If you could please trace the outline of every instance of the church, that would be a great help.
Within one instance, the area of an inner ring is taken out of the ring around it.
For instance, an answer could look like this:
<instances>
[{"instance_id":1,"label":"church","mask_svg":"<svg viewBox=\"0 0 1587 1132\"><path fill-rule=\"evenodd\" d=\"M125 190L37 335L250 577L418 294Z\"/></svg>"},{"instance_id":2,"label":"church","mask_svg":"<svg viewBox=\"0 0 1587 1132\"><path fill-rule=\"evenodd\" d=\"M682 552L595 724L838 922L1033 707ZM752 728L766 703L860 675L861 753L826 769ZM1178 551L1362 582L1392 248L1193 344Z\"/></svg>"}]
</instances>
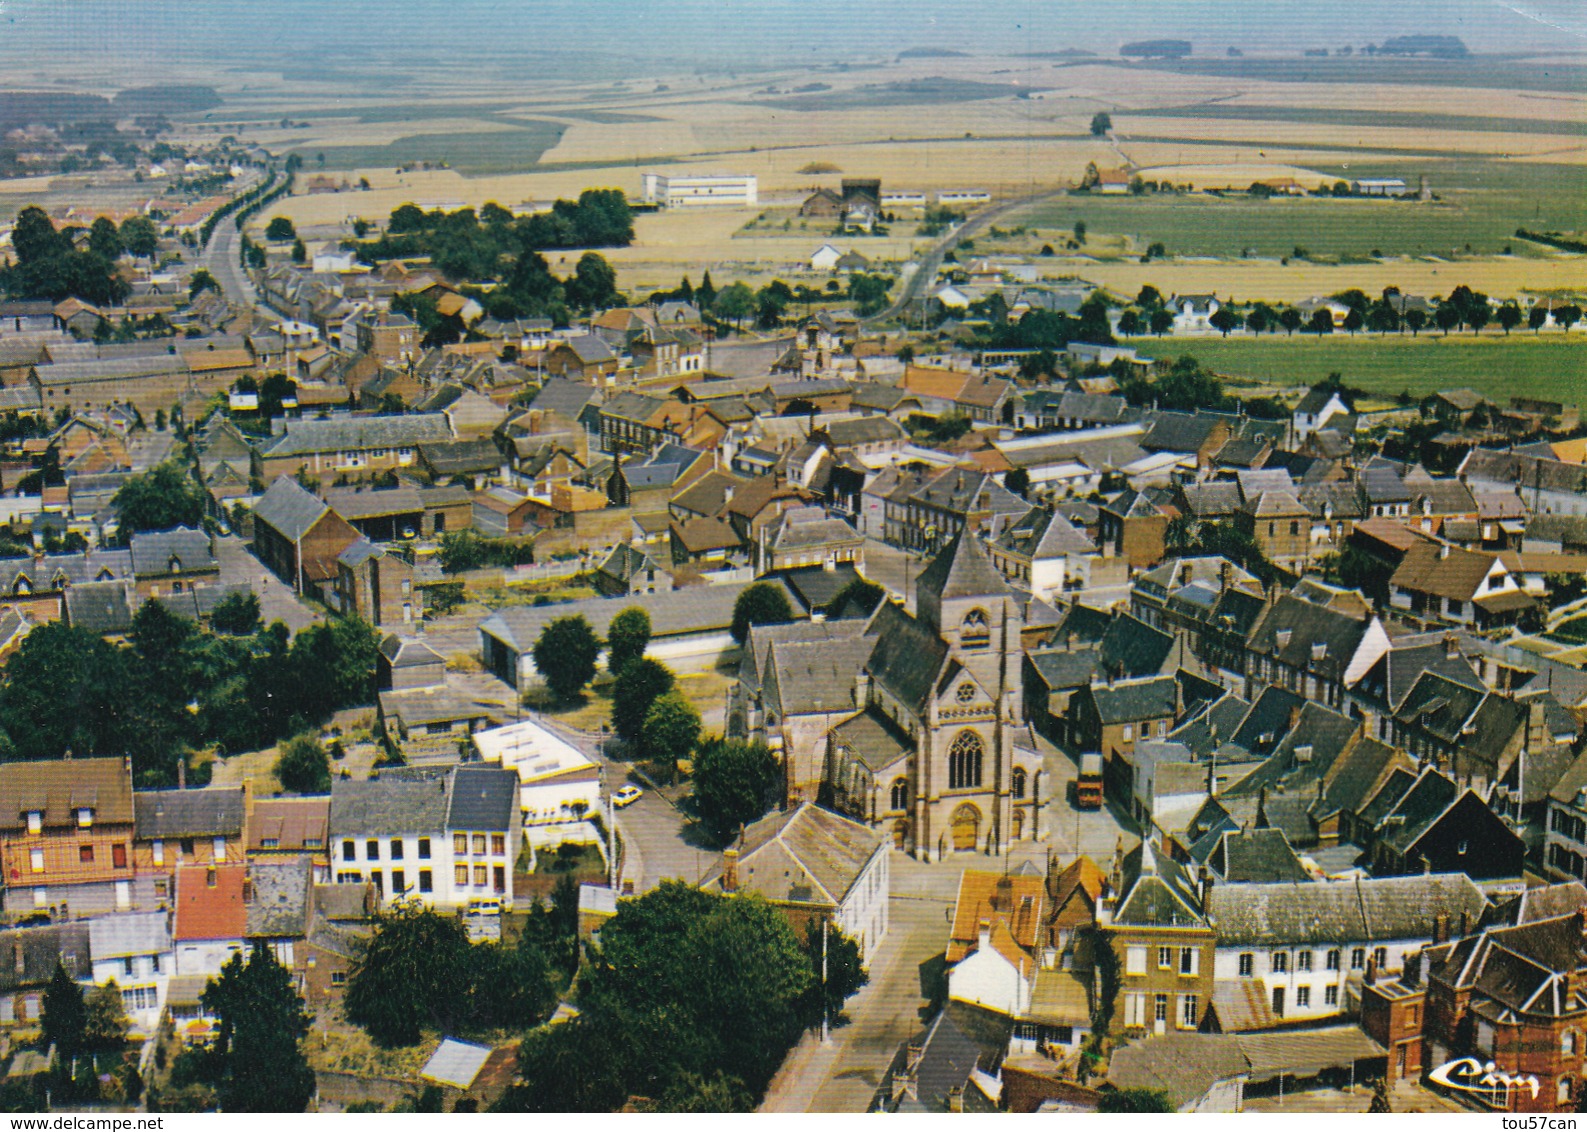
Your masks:
<instances>
[{"instance_id":1,"label":"church","mask_svg":"<svg viewBox=\"0 0 1587 1132\"><path fill-rule=\"evenodd\" d=\"M765 741L784 761L787 805L814 800L875 827L920 860L936 861L955 851L1005 852L1014 841L1037 838L1045 780L1040 753L1023 715L1021 634L1026 598L1008 586L972 532L962 532L919 575L914 615L887 599L867 618L752 627L728 709L728 734Z\"/></svg>"}]
</instances>

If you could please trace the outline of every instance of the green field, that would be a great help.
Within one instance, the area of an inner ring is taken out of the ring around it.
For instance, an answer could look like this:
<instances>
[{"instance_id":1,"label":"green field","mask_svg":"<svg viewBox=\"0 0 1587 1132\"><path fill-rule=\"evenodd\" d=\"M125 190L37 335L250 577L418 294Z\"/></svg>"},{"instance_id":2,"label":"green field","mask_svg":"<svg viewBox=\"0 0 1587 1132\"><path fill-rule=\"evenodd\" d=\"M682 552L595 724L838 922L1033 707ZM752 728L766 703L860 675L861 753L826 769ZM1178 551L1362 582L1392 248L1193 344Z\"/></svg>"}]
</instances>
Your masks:
<instances>
[{"instance_id":1,"label":"green field","mask_svg":"<svg viewBox=\"0 0 1587 1132\"><path fill-rule=\"evenodd\" d=\"M533 169L542 154L557 144L566 127L557 123L520 120L512 130L465 132L450 134L415 134L382 146L334 146L314 147L315 154L324 153L326 167L332 169L353 169L380 166L396 166L420 161L445 162L465 176L481 176Z\"/></svg>"},{"instance_id":2,"label":"green field","mask_svg":"<svg viewBox=\"0 0 1587 1132\"><path fill-rule=\"evenodd\" d=\"M1129 340L1144 355L1160 359L1190 356L1224 375L1283 385L1308 385L1338 371L1347 383L1391 398L1404 390L1417 397L1443 389L1469 386L1504 404L1510 396L1532 396L1575 404L1587 403L1587 335L1553 333L1537 336L1519 330L1511 335L1485 334L1355 335L1338 333L1320 338L1311 334L1197 339L1152 337Z\"/></svg>"},{"instance_id":3,"label":"green field","mask_svg":"<svg viewBox=\"0 0 1587 1132\"><path fill-rule=\"evenodd\" d=\"M1440 200L1428 202L1319 198L1222 198L1203 193L1104 197L1074 194L1038 203L1009 221L1041 229L1071 227L1080 220L1094 233L1131 235L1141 247L1160 241L1173 256L1239 256L1246 252L1262 257L1289 256L1298 245L1315 257L1362 258L1377 252L1387 255L1499 254L1509 245L1519 254L1527 246L1513 237L1517 227L1555 231L1587 230L1587 167L1462 159L1429 161L1413 165L1366 161L1344 168L1316 165L1318 172L1337 177L1400 176L1413 186L1424 172Z\"/></svg>"}]
</instances>

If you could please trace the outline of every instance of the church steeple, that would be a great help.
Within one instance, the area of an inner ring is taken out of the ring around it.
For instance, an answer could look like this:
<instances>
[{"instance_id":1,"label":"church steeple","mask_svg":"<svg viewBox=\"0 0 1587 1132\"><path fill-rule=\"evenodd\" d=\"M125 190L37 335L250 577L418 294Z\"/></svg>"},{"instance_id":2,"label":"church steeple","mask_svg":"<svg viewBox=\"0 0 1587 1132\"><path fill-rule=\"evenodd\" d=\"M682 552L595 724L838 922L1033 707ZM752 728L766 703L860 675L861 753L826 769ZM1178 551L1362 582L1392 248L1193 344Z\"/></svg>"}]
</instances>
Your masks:
<instances>
[{"instance_id":1,"label":"church steeple","mask_svg":"<svg viewBox=\"0 0 1587 1132\"><path fill-rule=\"evenodd\" d=\"M967 526L944 547L920 575L916 591L916 615L941 635L943 627L943 603L964 599L981 599L988 603L994 603L1009 595L1009 586L993 565L979 539Z\"/></svg>"}]
</instances>

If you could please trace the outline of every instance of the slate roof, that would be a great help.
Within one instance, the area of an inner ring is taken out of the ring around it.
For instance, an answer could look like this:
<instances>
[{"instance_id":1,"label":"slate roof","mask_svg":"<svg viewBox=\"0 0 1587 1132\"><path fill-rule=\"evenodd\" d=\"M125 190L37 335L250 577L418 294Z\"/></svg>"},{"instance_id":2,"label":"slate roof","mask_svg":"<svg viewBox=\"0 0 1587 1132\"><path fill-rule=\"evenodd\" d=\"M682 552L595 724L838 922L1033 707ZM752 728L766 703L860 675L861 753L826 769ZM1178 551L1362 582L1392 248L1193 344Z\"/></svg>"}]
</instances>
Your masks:
<instances>
[{"instance_id":1,"label":"slate roof","mask_svg":"<svg viewBox=\"0 0 1587 1132\"><path fill-rule=\"evenodd\" d=\"M420 1079L462 1090L470 1088L493 1051L488 1047L445 1037L419 1073Z\"/></svg>"},{"instance_id":2,"label":"slate roof","mask_svg":"<svg viewBox=\"0 0 1587 1132\"><path fill-rule=\"evenodd\" d=\"M1258 655L1275 657L1289 667L1341 674L1359 647L1371 622L1370 618L1355 617L1317 605L1288 593L1280 595L1257 622L1247 640L1247 648ZM1325 645L1323 662L1314 661L1313 645Z\"/></svg>"},{"instance_id":3,"label":"slate roof","mask_svg":"<svg viewBox=\"0 0 1587 1132\"><path fill-rule=\"evenodd\" d=\"M187 573L218 570L219 564L213 553L210 537L201 530L178 527L166 532L135 532L130 541L130 551L135 577L170 574L173 560L177 563L178 572Z\"/></svg>"},{"instance_id":4,"label":"slate roof","mask_svg":"<svg viewBox=\"0 0 1587 1132\"><path fill-rule=\"evenodd\" d=\"M1119 1089L1148 1089L1164 1093L1176 1111L1192 1106L1220 1083L1249 1077L1250 1068L1236 1036L1228 1034L1169 1033L1114 1050L1108 1066L1107 1080Z\"/></svg>"},{"instance_id":5,"label":"slate roof","mask_svg":"<svg viewBox=\"0 0 1587 1132\"><path fill-rule=\"evenodd\" d=\"M142 790L134 792L135 836L140 841L189 837L241 837L244 823L244 791L240 788L213 787L193 790Z\"/></svg>"},{"instance_id":6,"label":"slate roof","mask_svg":"<svg viewBox=\"0 0 1587 1132\"><path fill-rule=\"evenodd\" d=\"M1416 843L1456 800L1462 792L1458 784L1432 768L1427 768L1398 800L1392 810L1379 825L1379 839L1402 856L1406 856Z\"/></svg>"},{"instance_id":7,"label":"slate roof","mask_svg":"<svg viewBox=\"0 0 1587 1132\"><path fill-rule=\"evenodd\" d=\"M399 415L288 420L285 431L261 443L258 450L265 458L278 458L321 453L397 448L414 448L423 443L453 439L450 423L444 414L406 414Z\"/></svg>"},{"instance_id":8,"label":"slate roof","mask_svg":"<svg viewBox=\"0 0 1587 1132\"><path fill-rule=\"evenodd\" d=\"M841 905L874 856L883 850L881 836L867 826L806 802L793 809L769 815L746 827L740 837L738 874L740 889L759 892L769 900L835 906ZM718 867L708 884L720 887L721 875Z\"/></svg>"},{"instance_id":9,"label":"slate roof","mask_svg":"<svg viewBox=\"0 0 1587 1132\"><path fill-rule=\"evenodd\" d=\"M1435 915L1445 912L1454 921L1464 912L1474 924L1488 904L1481 890L1464 874L1448 873L1288 884L1239 884L1214 886L1207 903L1207 919L1213 926L1219 947L1402 941L1432 938Z\"/></svg>"},{"instance_id":10,"label":"slate roof","mask_svg":"<svg viewBox=\"0 0 1587 1132\"><path fill-rule=\"evenodd\" d=\"M87 921L92 956L97 961L168 952L172 950L169 915L164 911L122 912L94 917Z\"/></svg>"},{"instance_id":11,"label":"slate roof","mask_svg":"<svg viewBox=\"0 0 1587 1132\"><path fill-rule=\"evenodd\" d=\"M1023 516L1006 524L994 543L997 548L1006 552L1037 561L1073 555L1088 555L1097 553L1096 545L1081 531L1051 508L1038 506L1032 508Z\"/></svg>"},{"instance_id":12,"label":"slate roof","mask_svg":"<svg viewBox=\"0 0 1587 1132\"><path fill-rule=\"evenodd\" d=\"M126 634L132 629L136 592L131 581L120 580L84 583L72 586L64 594L65 620L72 626L103 635Z\"/></svg>"},{"instance_id":13,"label":"slate roof","mask_svg":"<svg viewBox=\"0 0 1587 1132\"><path fill-rule=\"evenodd\" d=\"M1409 757L1378 740L1366 737L1356 744L1346 756L1319 799L1312 804L1310 811L1314 820L1320 821L1335 814L1355 812L1380 782L1393 763L1405 769L1412 767Z\"/></svg>"},{"instance_id":14,"label":"slate roof","mask_svg":"<svg viewBox=\"0 0 1587 1132\"><path fill-rule=\"evenodd\" d=\"M47 986L54 974L57 964L63 966L74 979L85 980L92 977L90 923L77 922L0 930L0 992Z\"/></svg>"},{"instance_id":15,"label":"slate roof","mask_svg":"<svg viewBox=\"0 0 1587 1132\"><path fill-rule=\"evenodd\" d=\"M387 635L380 644L379 651L393 669L416 667L445 663L445 658L438 652L424 641L417 638L405 637L393 633Z\"/></svg>"},{"instance_id":16,"label":"slate roof","mask_svg":"<svg viewBox=\"0 0 1587 1132\"><path fill-rule=\"evenodd\" d=\"M388 776L372 780L335 779L332 785L330 811L330 831L332 838L386 837L438 832L446 828L448 805L447 783L444 779L408 780Z\"/></svg>"},{"instance_id":17,"label":"slate roof","mask_svg":"<svg viewBox=\"0 0 1587 1132\"><path fill-rule=\"evenodd\" d=\"M280 939L302 937L307 929L313 865L307 856L294 861L272 862L255 861L248 866L249 896L246 906L244 934L248 938Z\"/></svg>"},{"instance_id":18,"label":"slate roof","mask_svg":"<svg viewBox=\"0 0 1587 1132\"><path fill-rule=\"evenodd\" d=\"M510 828L514 809L519 805L519 779L516 771L495 767L460 766L453 771L450 804L446 821L448 830L479 831L506 831Z\"/></svg>"},{"instance_id":19,"label":"slate roof","mask_svg":"<svg viewBox=\"0 0 1587 1132\"><path fill-rule=\"evenodd\" d=\"M772 645L769 671L764 677L769 693L775 687L777 704L783 716L853 710L855 706L855 677L872 652L874 642L865 636L839 641L787 642Z\"/></svg>"},{"instance_id":20,"label":"slate roof","mask_svg":"<svg viewBox=\"0 0 1587 1132\"><path fill-rule=\"evenodd\" d=\"M1148 844L1142 844L1126 856L1123 865L1122 895L1114 914L1114 923L1127 926L1156 927L1179 927L1204 925L1197 885L1182 866L1171 858L1157 854Z\"/></svg>"},{"instance_id":21,"label":"slate roof","mask_svg":"<svg viewBox=\"0 0 1587 1132\"><path fill-rule=\"evenodd\" d=\"M938 600L987 595L1002 595L1009 592L1007 582L992 564L978 538L962 529L937 555L917 578L917 594L923 591L935 594Z\"/></svg>"},{"instance_id":22,"label":"slate roof","mask_svg":"<svg viewBox=\"0 0 1587 1132\"><path fill-rule=\"evenodd\" d=\"M1098 715L1103 725L1166 718L1171 718L1176 713L1177 682L1173 676L1157 676L1141 680L1127 680L1112 684L1092 684L1091 691Z\"/></svg>"},{"instance_id":23,"label":"slate roof","mask_svg":"<svg viewBox=\"0 0 1587 1132\"><path fill-rule=\"evenodd\" d=\"M1139 443L1148 451L1164 451L1188 453L1198 452L1207 442L1219 425L1228 423L1211 414L1161 411L1150 418L1150 427Z\"/></svg>"},{"instance_id":24,"label":"slate roof","mask_svg":"<svg viewBox=\"0 0 1587 1132\"><path fill-rule=\"evenodd\" d=\"M878 708L873 705L830 730L829 735L834 746L851 751L872 773L879 773L910 755L915 749L914 741Z\"/></svg>"},{"instance_id":25,"label":"slate roof","mask_svg":"<svg viewBox=\"0 0 1587 1132\"><path fill-rule=\"evenodd\" d=\"M950 1089L961 1089L965 1112L995 1112L995 1106L975 1083L975 1071L996 1073L1013 1026L1007 1017L951 1000L930 1024L906 1045L920 1049L920 1058L909 1078L911 1083L889 1107L902 1113L947 1112ZM899 1060L906 1054L902 1049L889 1073L892 1078L905 1075Z\"/></svg>"},{"instance_id":26,"label":"slate roof","mask_svg":"<svg viewBox=\"0 0 1587 1132\"><path fill-rule=\"evenodd\" d=\"M1225 831L1206 862L1224 883L1305 883L1311 879L1281 830L1272 828Z\"/></svg>"},{"instance_id":27,"label":"slate roof","mask_svg":"<svg viewBox=\"0 0 1587 1132\"><path fill-rule=\"evenodd\" d=\"M867 672L917 713L923 708L931 694L948 652L946 644L924 624L893 603L883 601L871 620L869 631L878 638L866 665Z\"/></svg>"},{"instance_id":28,"label":"slate roof","mask_svg":"<svg viewBox=\"0 0 1587 1132\"><path fill-rule=\"evenodd\" d=\"M306 489L290 476L281 476L276 479L254 507L254 517L293 542L299 542L330 509L327 503Z\"/></svg>"},{"instance_id":29,"label":"slate roof","mask_svg":"<svg viewBox=\"0 0 1587 1132\"><path fill-rule=\"evenodd\" d=\"M1071 650L1063 648L1028 652L1026 657L1050 692L1073 689L1089 685L1100 667L1101 651L1095 647Z\"/></svg>"}]
</instances>

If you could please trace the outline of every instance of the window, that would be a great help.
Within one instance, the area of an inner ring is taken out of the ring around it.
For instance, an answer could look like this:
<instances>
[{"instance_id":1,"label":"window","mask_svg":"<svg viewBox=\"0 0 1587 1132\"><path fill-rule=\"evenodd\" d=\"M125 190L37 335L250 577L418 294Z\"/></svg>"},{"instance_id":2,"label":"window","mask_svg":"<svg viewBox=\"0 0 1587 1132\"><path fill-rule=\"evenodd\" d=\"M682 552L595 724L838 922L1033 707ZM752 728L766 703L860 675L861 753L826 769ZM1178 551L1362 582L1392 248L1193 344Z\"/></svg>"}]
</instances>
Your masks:
<instances>
[{"instance_id":1,"label":"window","mask_svg":"<svg viewBox=\"0 0 1587 1132\"><path fill-rule=\"evenodd\" d=\"M92 864L94 861L94 847L91 845L79 845L79 859L80 863Z\"/></svg>"},{"instance_id":2,"label":"window","mask_svg":"<svg viewBox=\"0 0 1587 1132\"><path fill-rule=\"evenodd\" d=\"M134 959L131 957L125 957L122 962L123 964L123 975L130 978L134 973Z\"/></svg>"},{"instance_id":3,"label":"window","mask_svg":"<svg viewBox=\"0 0 1587 1132\"><path fill-rule=\"evenodd\" d=\"M1288 953L1283 951L1273 953L1270 957L1270 971L1273 973L1285 973L1288 969Z\"/></svg>"},{"instance_id":4,"label":"window","mask_svg":"<svg viewBox=\"0 0 1587 1132\"><path fill-rule=\"evenodd\" d=\"M1299 972L1311 972L1313 968L1313 953L1309 950L1301 950L1296 953L1296 970Z\"/></svg>"},{"instance_id":5,"label":"window","mask_svg":"<svg viewBox=\"0 0 1587 1132\"><path fill-rule=\"evenodd\" d=\"M158 839L153 841L152 846L152 857L154 865L163 865L165 856L164 851L164 841Z\"/></svg>"},{"instance_id":6,"label":"window","mask_svg":"<svg viewBox=\"0 0 1587 1132\"><path fill-rule=\"evenodd\" d=\"M1570 1105L1572 1094L1572 1082L1571 1078L1567 1076L1559 1079L1557 1087L1557 1103L1561 1105Z\"/></svg>"},{"instance_id":7,"label":"window","mask_svg":"<svg viewBox=\"0 0 1587 1132\"><path fill-rule=\"evenodd\" d=\"M419 860L429 860L431 857L431 842L429 838L419 838L417 847Z\"/></svg>"},{"instance_id":8,"label":"window","mask_svg":"<svg viewBox=\"0 0 1587 1132\"><path fill-rule=\"evenodd\" d=\"M895 811L908 809L908 784L907 779L901 777L894 780L890 790L890 808Z\"/></svg>"},{"instance_id":9,"label":"window","mask_svg":"<svg viewBox=\"0 0 1587 1132\"><path fill-rule=\"evenodd\" d=\"M261 849L275 849L279 848L279 838L262 838L260 844Z\"/></svg>"},{"instance_id":10,"label":"window","mask_svg":"<svg viewBox=\"0 0 1587 1132\"><path fill-rule=\"evenodd\" d=\"M961 704L968 704L974 700L976 692L974 685L968 682L966 682L958 686L955 693L956 700Z\"/></svg>"},{"instance_id":11,"label":"window","mask_svg":"<svg viewBox=\"0 0 1587 1132\"><path fill-rule=\"evenodd\" d=\"M127 848L125 844L112 844L112 863L114 868L126 868L128 863Z\"/></svg>"},{"instance_id":12,"label":"window","mask_svg":"<svg viewBox=\"0 0 1587 1132\"><path fill-rule=\"evenodd\" d=\"M345 971L332 971L330 977L331 986L342 986L346 984L347 976Z\"/></svg>"},{"instance_id":13,"label":"window","mask_svg":"<svg viewBox=\"0 0 1587 1132\"><path fill-rule=\"evenodd\" d=\"M1561 1036L1561 1054L1564 1056L1573 1056L1575 1052L1576 1040L1576 1036L1574 1032L1570 1030L1565 1030Z\"/></svg>"},{"instance_id":14,"label":"window","mask_svg":"<svg viewBox=\"0 0 1587 1132\"><path fill-rule=\"evenodd\" d=\"M1129 945L1126 952L1126 975L1145 975L1147 966L1147 948L1143 945Z\"/></svg>"},{"instance_id":15,"label":"window","mask_svg":"<svg viewBox=\"0 0 1587 1132\"><path fill-rule=\"evenodd\" d=\"M418 876L418 886L420 894L430 894L433 890L433 882L432 871L428 869L420 869Z\"/></svg>"},{"instance_id":16,"label":"window","mask_svg":"<svg viewBox=\"0 0 1587 1132\"><path fill-rule=\"evenodd\" d=\"M399 868L392 871L392 889L393 895L399 895L406 891L405 872Z\"/></svg>"},{"instance_id":17,"label":"window","mask_svg":"<svg viewBox=\"0 0 1587 1132\"><path fill-rule=\"evenodd\" d=\"M483 834L475 834L473 837L473 854L479 856L483 856L487 853L486 844L486 836Z\"/></svg>"},{"instance_id":18,"label":"window","mask_svg":"<svg viewBox=\"0 0 1587 1132\"><path fill-rule=\"evenodd\" d=\"M1365 964L1365 948L1354 948L1351 953L1350 966L1352 970L1360 970L1364 968Z\"/></svg>"},{"instance_id":19,"label":"window","mask_svg":"<svg viewBox=\"0 0 1587 1132\"><path fill-rule=\"evenodd\" d=\"M1337 1006L1338 1002L1338 987L1334 985L1325 986L1324 997L1325 1006Z\"/></svg>"},{"instance_id":20,"label":"window","mask_svg":"<svg viewBox=\"0 0 1587 1132\"><path fill-rule=\"evenodd\" d=\"M503 856L506 852L506 835L497 833L491 835L491 852L493 856Z\"/></svg>"},{"instance_id":21,"label":"window","mask_svg":"<svg viewBox=\"0 0 1587 1132\"><path fill-rule=\"evenodd\" d=\"M1325 965L1327 970L1332 971L1337 971L1340 969L1341 953L1339 949L1329 949L1326 954Z\"/></svg>"},{"instance_id":22,"label":"window","mask_svg":"<svg viewBox=\"0 0 1587 1132\"><path fill-rule=\"evenodd\" d=\"M468 838L466 834L460 833L454 835L454 855L466 856L468 852Z\"/></svg>"},{"instance_id":23,"label":"window","mask_svg":"<svg viewBox=\"0 0 1587 1132\"><path fill-rule=\"evenodd\" d=\"M1162 946L1157 949L1158 953L1157 964L1160 969L1171 970L1174 964L1173 951L1171 947Z\"/></svg>"},{"instance_id":24,"label":"window","mask_svg":"<svg viewBox=\"0 0 1587 1132\"><path fill-rule=\"evenodd\" d=\"M1199 973L1199 953L1195 947L1181 947L1179 957L1179 974L1192 976Z\"/></svg>"},{"instance_id":25,"label":"window","mask_svg":"<svg viewBox=\"0 0 1587 1132\"><path fill-rule=\"evenodd\" d=\"M485 887L488 883L488 873L487 866L483 865L476 865L474 868L474 885L480 887Z\"/></svg>"},{"instance_id":26,"label":"window","mask_svg":"<svg viewBox=\"0 0 1587 1132\"><path fill-rule=\"evenodd\" d=\"M493 866L493 891L499 895L505 893L505 867L501 865Z\"/></svg>"},{"instance_id":27,"label":"window","mask_svg":"<svg viewBox=\"0 0 1587 1132\"><path fill-rule=\"evenodd\" d=\"M356 854L355 843L351 840L344 840L342 844L342 852L343 860L349 862L356 860Z\"/></svg>"},{"instance_id":28,"label":"window","mask_svg":"<svg viewBox=\"0 0 1587 1132\"><path fill-rule=\"evenodd\" d=\"M1161 1023L1167 1021L1169 996L1165 993L1157 993L1154 997L1154 1020Z\"/></svg>"},{"instance_id":29,"label":"window","mask_svg":"<svg viewBox=\"0 0 1587 1132\"><path fill-rule=\"evenodd\" d=\"M1016 799L1022 799L1026 796L1027 784L1027 777L1024 769L1016 769L1012 772L1011 781L1011 788L1012 796Z\"/></svg>"},{"instance_id":30,"label":"window","mask_svg":"<svg viewBox=\"0 0 1587 1132\"><path fill-rule=\"evenodd\" d=\"M1373 958L1376 968L1381 972L1387 965L1387 948L1379 946L1373 950Z\"/></svg>"},{"instance_id":31,"label":"window","mask_svg":"<svg viewBox=\"0 0 1587 1132\"><path fill-rule=\"evenodd\" d=\"M455 885L467 887L468 883L468 865L459 864L455 866Z\"/></svg>"},{"instance_id":32,"label":"window","mask_svg":"<svg viewBox=\"0 0 1587 1132\"><path fill-rule=\"evenodd\" d=\"M27 829L30 834L39 834L42 830L42 811L29 811L27 815Z\"/></svg>"},{"instance_id":33,"label":"window","mask_svg":"<svg viewBox=\"0 0 1587 1132\"><path fill-rule=\"evenodd\" d=\"M1145 1024L1146 994L1138 992L1126 993L1125 1000L1125 1025L1131 1027L1140 1027Z\"/></svg>"},{"instance_id":34,"label":"window","mask_svg":"<svg viewBox=\"0 0 1587 1132\"><path fill-rule=\"evenodd\" d=\"M194 856L195 850L195 844L193 838L182 838L180 842L181 855L185 858L190 858Z\"/></svg>"},{"instance_id":35,"label":"window","mask_svg":"<svg viewBox=\"0 0 1587 1132\"><path fill-rule=\"evenodd\" d=\"M213 888L217 886L217 871L213 868L206 869L206 887Z\"/></svg>"},{"instance_id":36,"label":"window","mask_svg":"<svg viewBox=\"0 0 1587 1132\"><path fill-rule=\"evenodd\" d=\"M967 730L960 733L952 742L949 753L949 789L963 789L980 787L982 779L983 744L978 734Z\"/></svg>"},{"instance_id":37,"label":"window","mask_svg":"<svg viewBox=\"0 0 1587 1132\"><path fill-rule=\"evenodd\" d=\"M365 852L366 860L372 861L376 861L380 859L380 848L379 841L375 839L368 839L366 842Z\"/></svg>"},{"instance_id":38,"label":"window","mask_svg":"<svg viewBox=\"0 0 1587 1132\"><path fill-rule=\"evenodd\" d=\"M83 807L77 809L76 813L77 819L78 828L91 828L93 820L93 812L91 808Z\"/></svg>"},{"instance_id":39,"label":"window","mask_svg":"<svg viewBox=\"0 0 1587 1132\"><path fill-rule=\"evenodd\" d=\"M377 894L384 895L384 880L382 870L373 870L370 875L370 880Z\"/></svg>"},{"instance_id":40,"label":"window","mask_svg":"<svg viewBox=\"0 0 1587 1132\"><path fill-rule=\"evenodd\" d=\"M1297 1007L1309 1007L1310 1003L1310 986L1301 986L1296 989L1295 1003Z\"/></svg>"},{"instance_id":41,"label":"window","mask_svg":"<svg viewBox=\"0 0 1587 1132\"><path fill-rule=\"evenodd\" d=\"M161 964L159 954L150 955L150 968L152 974L161 974Z\"/></svg>"},{"instance_id":42,"label":"window","mask_svg":"<svg viewBox=\"0 0 1587 1132\"><path fill-rule=\"evenodd\" d=\"M1195 1029L1198 1024L1198 997L1194 995L1179 995L1180 1007L1180 1015L1179 1024L1181 1029Z\"/></svg>"},{"instance_id":43,"label":"window","mask_svg":"<svg viewBox=\"0 0 1587 1132\"><path fill-rule=\"evenodd\" d=\"M1252 977L1254 972L1254 955L1251 953L1241 953L1238 957L1238 974L1242 977Z\"/></svg>"},{"instance_id":44,"label":"window","mask_svg":"<svg viewBox=\"0 0 1587 1132\"><path fill-rule=\"evenodd\" d=\"M390 840L390 858L394 861L403 859L404 855L404 847L403 843L400 839L394 838Z\"/></svg>"},{"instance_id":45,"label":"window","mask_svg":"<svg viewBox=\"0 0 1587 1132\"><path fill-rule=\"evenodd\" d=\"M213 859L219 862L225 862L227 852L226 839L223 837L217 837L213 839L212 849L213 853Z\"/></svg>"},{"instance_id":46,"label":"window","mask_svg":"<svg viewBox=\"0 0 1587 1132\"><path fill-rule=\"evenodd\" d=\"M1129 742L1133 740L1133 725L1129 724L1123 724L1121 732L1121 737L1122 741Z\"/></svg>"},{"instance_id":47,"label":"window","mask_svg":"<svg viewBox=\"0 0 1587 1132\"><path fill-rule=\"evenodd\" d=\"M988 615L978 608L969 612L962 621L960 629L960 647L966 650L979 650L990 646L991 638Z\"/></svg>"}]
</instances>

